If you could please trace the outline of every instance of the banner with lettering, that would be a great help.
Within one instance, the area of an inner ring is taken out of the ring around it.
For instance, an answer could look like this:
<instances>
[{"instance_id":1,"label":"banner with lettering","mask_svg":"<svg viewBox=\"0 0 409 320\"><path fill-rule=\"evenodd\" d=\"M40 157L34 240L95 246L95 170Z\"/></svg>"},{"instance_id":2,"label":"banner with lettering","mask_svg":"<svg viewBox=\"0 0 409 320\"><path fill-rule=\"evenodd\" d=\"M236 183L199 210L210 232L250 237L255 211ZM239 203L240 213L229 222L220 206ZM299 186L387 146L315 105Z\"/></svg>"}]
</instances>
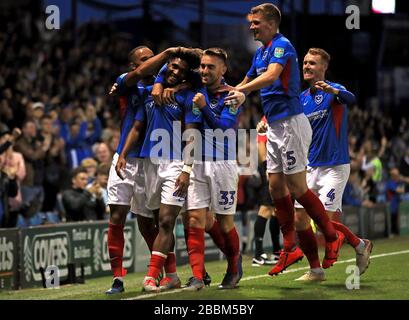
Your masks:
<instances>
[{"instance_id":1,"label":"banner with lettering","mask_svg":"<svg viewBox=\"0 0 409 320\"><path fill-rule=\"evenodd\" d=\"M90 222L88 223L70 223L47 227L29 228L21 230L20 261L21 266L20 277L20 284L21 288L37 286L42 286L42 278L40 268L48 269L46 267L57 266L61 282L68 276L68 264L72 262L75 266L76 276L80 277L83 268L85 278L92 278L111 274L110 262L107 243L108 231L108 222ZM131 272L135 271L135 250L137 238L136 232L136 222L130 221L125 224L124 233L125 238L123 266ZM141 238L139 232L137 237Z\"/></svg>"},{"instance_id":2,"label":"banner with lettering","mask_svg":"<svg viewBox=\"0 0 409 320\"><path fill-rule=\"evenodd\" d=\"M0 289L17 289L18 287L17 279L18 273L18 229L5 229L0 231Z\"/></svg>"}]
</instances>

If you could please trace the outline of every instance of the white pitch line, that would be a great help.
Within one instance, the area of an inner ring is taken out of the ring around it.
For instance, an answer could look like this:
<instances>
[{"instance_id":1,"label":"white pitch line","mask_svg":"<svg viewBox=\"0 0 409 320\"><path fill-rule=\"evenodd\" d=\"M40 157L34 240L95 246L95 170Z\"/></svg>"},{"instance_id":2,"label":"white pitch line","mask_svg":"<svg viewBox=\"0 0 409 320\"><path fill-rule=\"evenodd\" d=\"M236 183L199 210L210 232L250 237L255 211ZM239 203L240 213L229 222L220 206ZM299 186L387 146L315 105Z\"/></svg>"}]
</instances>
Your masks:
<instances>
[{"instance_id":1,"label":"white pitch line","mask_svg":"<svg viewBox=\"0 0 409 320\"><path fill-rule=\"evenodd\" d=\"M124 300L136 300L147 299L153 297L172 294L180 292L185 291L184 289L176 289L174 290L166 291L158 293L144 294L136 297L121 299ZM382 257L396 255L405 254L409 253L409 250L405 250L401 251L386 253L375 255L371 255L370 259L380 258ZM264 274L262 275L246 277L240 280L240 282L257 279L262 278L269 276L268 274ZM284 271L283 274L292 273L309 269L309 267L302 267L300 268L292 269ZM351 259L345 260L335 262L335 265L340 264L355 262L355 258Z\"/></svg>"}]
</instances>

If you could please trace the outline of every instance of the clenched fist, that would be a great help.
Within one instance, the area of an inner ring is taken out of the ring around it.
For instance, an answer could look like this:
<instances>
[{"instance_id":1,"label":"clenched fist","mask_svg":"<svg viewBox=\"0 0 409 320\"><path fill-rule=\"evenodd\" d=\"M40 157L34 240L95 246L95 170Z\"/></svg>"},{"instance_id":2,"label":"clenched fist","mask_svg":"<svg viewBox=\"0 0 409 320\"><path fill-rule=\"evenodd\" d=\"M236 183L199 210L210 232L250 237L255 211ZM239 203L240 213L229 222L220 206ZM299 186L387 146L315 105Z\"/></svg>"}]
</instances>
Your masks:
<instances>
[{"instance_id":1,"label":"clenched fist","mask_svg":"<svg viewBox=\"0 0 409 320\"><path fill-rule=\"evenodd\" d=\"M203 109L206 105L206 101L205 96L201 93L197 93L194 97L192 101L194 105L195 105L201 109Z\"/></svg>"}]
</instances>

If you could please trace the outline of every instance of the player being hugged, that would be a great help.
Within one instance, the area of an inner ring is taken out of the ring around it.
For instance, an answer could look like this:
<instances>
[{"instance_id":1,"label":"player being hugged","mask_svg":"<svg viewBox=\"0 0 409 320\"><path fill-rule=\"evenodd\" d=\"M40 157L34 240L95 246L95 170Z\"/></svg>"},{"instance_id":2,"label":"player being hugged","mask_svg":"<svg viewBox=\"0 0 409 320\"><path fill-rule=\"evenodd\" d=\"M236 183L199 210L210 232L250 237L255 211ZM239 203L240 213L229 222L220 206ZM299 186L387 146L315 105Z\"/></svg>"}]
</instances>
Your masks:
<instances>
[{"instance_id":1,"label":"player being hugged","mask_svg":"<svg viewBox=\"0 0 409 320\"><path fill-rule=\"evenodd\" d=\"M192 169L193 159L183 159L182 126L186 129L195 128L201 121L200 117L192 113L191 104L194 93L189 90L182 90L175 94L175 101L159 106L155 104L149 92L145 92L144 106L144 112L136 114L134 125L129 134L122 152L119 157L116 171L120 172L126 164L126 154L139 137L146 126L145 138L141 150L141 155L144 159L144 170L146 193L146 207L152 210L159 210L159 230L153 245L148 271L143 281L143 290L148 291L157 291L181 287L181 283L176 271L176 263L174 251L174 240L173 231L176 219L182 206L184 205L189 184L189 176ZM200 62L200 56L197 50L182 48L171 48L150 59L140 67L139 73L145 73L151 70L158 71L161 66L167 62L167 67L164 77L164 87L175 87L183 82L190 70L197 68ZM162 279L158 287L156 281L163 267L165 267L166 277Z\"/></svg>"},{"instance_id":2,"label":"player being hugged","mask_svg":"<svg viewBox=\"0 0 409 320\"><path fill-rule=\"evenodd\" d=\"M355 96L341 85L324 79L330 60L330 56L325 50L318 48L311 48L305 56L303 63L303 77L310 87L300 94L300 98L304 111L310 122L313 132L308 158L307 181L308 187L317 195L324 206L328 216L332 219L335 213L342 211L342 197L350 172L350 164L347 128L347 105L355 103ZM322 268L329 268L336 261L331 257L325 256L321 267L318 255L317 241L310 225L310 219L301 204L295 202L296 216L295 223L300 245L309 262L311 269L297 280L302 281L321 281L326 279ZM354 235L345 225L332 220L333 225L356 251L356 264L361 275L368 268L372 244L368 239L361 239Z\"/></svg>"}]
</instances>

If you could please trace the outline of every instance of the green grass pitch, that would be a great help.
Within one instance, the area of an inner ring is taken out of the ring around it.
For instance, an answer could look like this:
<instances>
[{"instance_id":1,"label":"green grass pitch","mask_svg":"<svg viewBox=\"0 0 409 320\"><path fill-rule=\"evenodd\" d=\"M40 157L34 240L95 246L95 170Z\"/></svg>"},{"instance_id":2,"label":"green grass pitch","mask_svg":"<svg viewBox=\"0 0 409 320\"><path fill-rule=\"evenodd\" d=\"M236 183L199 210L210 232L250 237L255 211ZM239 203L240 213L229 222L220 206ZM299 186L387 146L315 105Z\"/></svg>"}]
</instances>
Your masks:
<instances>
[{"instance_id":1,"label":"green grass pitch","mask_svg":"<svg viewBox=\"0 0 409 320\"><path fill-rule=\"evenodd\" d=\"M354 265L355 253L348 244L344 244L338 262L331 268L326 271L327 280L320 283L302 283L293 281L308 269L306 257L300 262L288 268L286 272L275 277L267 276L270 267L251 267L252 256L248 255L243 257L243 264L244 274L239 288L227 291L218 290L216 285L221 282L226 265L225 261L210 262L206 263L206 268L212 278L211 286L197 292L186 292L182 290L167 291L158 295L141 293L141 284L144 274L140 273L127 274L125 281L125 293L107 297L104 293L111 283L111 277L105 277L88 280L83 284L62 286L58 289L28 289L16 291L0 291L0 300L10 299L47 300L61 299L66 300L141 299L160 299L197 300L205 299L214 300L268 299L303 300L346 300L367 299L372 300L383 299L409 299L409 235L390 239L385 239L374 241L371 263L365 274L360 278L359 289L350 290L346 288L346 278L352 275L346 272L347 265ZM178 273L183 283L190 277L190 267L186 265L178 268ZM320 251L321 259L324 253Z\"/></svg>"}]
</instances>

